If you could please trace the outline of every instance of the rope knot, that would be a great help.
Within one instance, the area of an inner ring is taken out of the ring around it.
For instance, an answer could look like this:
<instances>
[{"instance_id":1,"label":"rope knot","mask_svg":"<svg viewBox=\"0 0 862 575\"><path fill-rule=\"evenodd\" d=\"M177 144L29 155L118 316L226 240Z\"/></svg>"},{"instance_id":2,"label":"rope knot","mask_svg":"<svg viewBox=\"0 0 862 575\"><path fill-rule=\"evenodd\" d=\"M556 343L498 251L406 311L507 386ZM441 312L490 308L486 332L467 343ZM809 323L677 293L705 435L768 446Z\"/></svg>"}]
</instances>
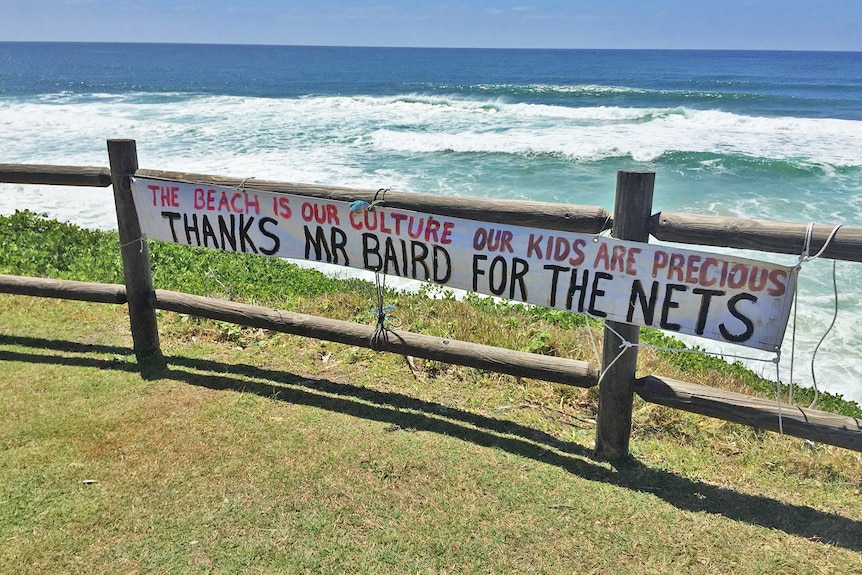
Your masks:
<instances>
[{"instance_id":1,"label":"rope knot","mask_svg":"<svg viewBox=\"0 0 862 575\"><path fill-rule=\"evenodd\" d=\"M383 204L385 195L389 190L388 188L379 188L375 194L371 202L363 200L356 200L350 203L349 206L350 211L354 213L363 213L367 211L373 211L376 206Z\"/></svg>"}]
</instances>

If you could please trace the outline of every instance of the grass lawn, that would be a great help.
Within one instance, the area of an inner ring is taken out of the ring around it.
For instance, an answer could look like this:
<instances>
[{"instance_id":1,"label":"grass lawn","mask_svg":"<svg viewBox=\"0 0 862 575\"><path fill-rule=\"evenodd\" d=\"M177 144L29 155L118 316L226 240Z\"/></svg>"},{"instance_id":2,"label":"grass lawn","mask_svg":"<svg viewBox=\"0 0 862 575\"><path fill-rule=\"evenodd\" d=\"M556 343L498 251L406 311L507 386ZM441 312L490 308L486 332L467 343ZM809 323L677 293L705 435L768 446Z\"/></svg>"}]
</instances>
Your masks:
<instances>
[{"instance_id":1,"label":"grass lawn","mask_svg":"<svg viewBox=\"0 0 862 575\"><path fill-rule=\"evenodd\" d=\"M3 418L0 428L0 573L621 573L862 573L862 465L859 454L767 434L686 414L671 415L654 406L638 406L633 461L616 468L591 458L593 431L588 397L556 407L539 399L563 393L551 385L451 368L445 373L413 372L402 358L270 333L243 347L224 338L218 325L201 321L190 337L183 318L162 316L168 368L158 379L144 380L136 372L123 307L1 296L0 307L0 381Z\"/></svg>"},{"instance_id":2,"label":"grass lawn","mask_svg":"<svg viewBox=\"0 0 862 575\"><path fill-rule=\"evenodd\" d=\"M594 459L595 392L534 381L165 313L158 315L166 370L142 379L131 348L126 307L0 294L0 573L395 573L399 574L514 573L862 573L862 454L636 402L631 461L615 466ZM153 248L156 287L232 297L256 282L284 291L249 292L251 302L369 323L374 288L336 282L261 259L185 260L183 253ZM500 307L479 299L462 302L390 294L406 327L415 331L588 360L585 332L590 326L575 316ZM0 272L107 281L117 272L102 260L99 237L76 243L64 231L38 253L0 249ZM643 368L665 375L739 389L769 386L738 367L644 351ZM90 249L93 259L82 273L61 265L77 249ZM49 270L39 258L56 251ZM859 409L832 399L842 410Z\"/></svg>"}]
</instances>

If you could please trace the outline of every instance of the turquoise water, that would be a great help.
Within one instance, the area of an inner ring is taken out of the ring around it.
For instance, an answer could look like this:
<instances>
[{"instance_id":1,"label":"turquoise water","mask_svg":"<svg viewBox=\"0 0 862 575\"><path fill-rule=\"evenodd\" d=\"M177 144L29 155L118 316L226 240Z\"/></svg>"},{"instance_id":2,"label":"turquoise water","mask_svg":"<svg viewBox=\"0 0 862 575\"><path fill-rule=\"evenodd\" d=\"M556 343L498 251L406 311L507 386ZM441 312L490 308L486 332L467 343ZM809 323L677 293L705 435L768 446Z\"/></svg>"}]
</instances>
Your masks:
<instances>
[{"instance_id":1,"label":"turquoise water","mask_svg":"<svg viewBox=\"0 0 862 575\"><path fill-rule=\"evenodd\" d=\"M655 209L862 227L862 53L390 49L301 47L0 43L0 162L107 165L106 138L136 138L141 167L348 186L494 198L521 198L612 207L616 172L624 168L656 171ZM837 324L818 351L814 372L823 388L862 401L862 323L860 317L862 267L838 263L839 314ZM90 227L110 228L116 225L109 191L0 185L0 213L27 208ZM831 263L815 260L800 275L795 378L809 385L811 354L833 317ZM793 264L795 258L748 252L746 256ZM776 370L769 362L751 366L774 379ZM781 361L784 380L791 347L786 343ZM751 355L747 350L724 346L720 351ZM691 342L713 349L713 342Z\"/></svg>"}]
</instances>

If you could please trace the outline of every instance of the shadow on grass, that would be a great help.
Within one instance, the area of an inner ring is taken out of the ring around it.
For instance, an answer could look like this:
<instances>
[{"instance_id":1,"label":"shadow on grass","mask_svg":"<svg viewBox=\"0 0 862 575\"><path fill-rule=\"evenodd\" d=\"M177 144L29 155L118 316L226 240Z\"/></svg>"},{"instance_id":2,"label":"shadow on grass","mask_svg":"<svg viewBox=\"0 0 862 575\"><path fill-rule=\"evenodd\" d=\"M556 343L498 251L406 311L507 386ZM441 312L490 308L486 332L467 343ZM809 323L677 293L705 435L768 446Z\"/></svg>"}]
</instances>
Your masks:
<instances>
[{"instance_id":1,"label":"shadow on grass","mask_svg":"<svg viewBox=\"0 0 862 575\"><path fill-rule=\"evenodd\" d=\"M272 400L318 408L391 425L395 429L419 430L450 436L485 447L495 447L516 455L559 467L584 479L604 482L635 491L651 494L682 510L708 513L857 551L862 551L862 521L757 495L751 495L689 479L630 460L612 467L595 460L591 451L578 444L564 441L539 430L513 422L486 416L397 393L387 392L321 379L309 379L285 372L269 370L249 365L167 356L160 377L214 390L230 390L252 393ZM128 348L73 343L64 341L0 335L0 345L50 350L54 353L0 350L0 361L54 364L138 372L140 367L134 362L86 357L94 353L132 357Z\"/></svg>"}]
</instances>

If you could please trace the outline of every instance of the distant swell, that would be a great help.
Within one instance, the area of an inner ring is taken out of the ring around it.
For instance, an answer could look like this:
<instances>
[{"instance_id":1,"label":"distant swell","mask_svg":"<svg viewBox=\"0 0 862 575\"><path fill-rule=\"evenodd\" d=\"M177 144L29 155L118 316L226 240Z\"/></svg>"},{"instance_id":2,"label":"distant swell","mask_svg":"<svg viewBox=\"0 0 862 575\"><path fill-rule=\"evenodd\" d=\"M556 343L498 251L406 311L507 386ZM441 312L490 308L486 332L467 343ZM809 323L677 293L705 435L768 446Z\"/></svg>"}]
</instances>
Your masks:
<instances>
[{"instance_id":1,"label":"distant swell","mask_svg":"<svg viewBox=\"0 0 862 575\"><path fill-rule=\"evenodd\" d=\"M806 160L792 159L769 159L736 154L703 153L682 151L667 151L654 160L659 166L672 167L678 169L694 169L707 168L713 171L719 171L726 174L736 174L768 178L789 178L811 176L827 176L837 174L859 174L861 170L857 167L838 167Z\"/></svg>"}]
</instances>

